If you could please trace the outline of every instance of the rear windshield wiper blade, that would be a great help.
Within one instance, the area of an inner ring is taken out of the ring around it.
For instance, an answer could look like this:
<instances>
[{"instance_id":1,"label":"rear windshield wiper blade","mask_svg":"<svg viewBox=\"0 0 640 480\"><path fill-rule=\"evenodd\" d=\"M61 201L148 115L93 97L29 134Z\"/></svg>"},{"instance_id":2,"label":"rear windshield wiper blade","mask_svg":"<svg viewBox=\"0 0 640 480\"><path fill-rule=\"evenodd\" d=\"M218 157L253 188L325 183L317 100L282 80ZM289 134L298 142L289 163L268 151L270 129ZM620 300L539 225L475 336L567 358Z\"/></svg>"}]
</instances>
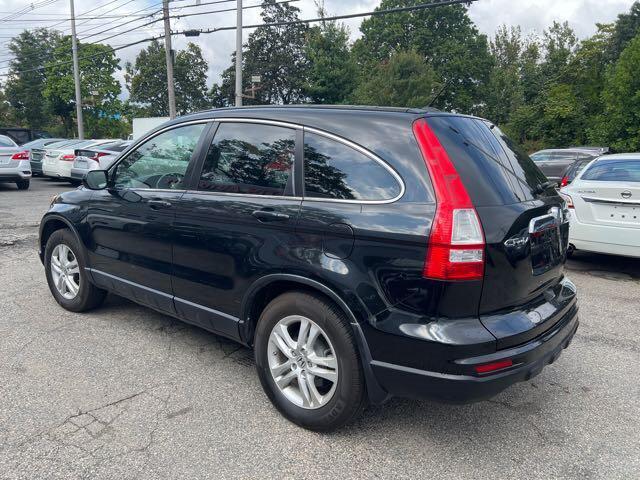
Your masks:
<instances>
[{"instance_id":1,"label":"rear windshield wiper blade","mask_svg":"<svg viewBox=\"0 0 640 480\"><path fill-rule=\"evenodd\" d=\"M544 193L547 189L553 185L553 182L549 181L546 181L536 186L531 190L534 195L538 195Z\"/></svg>"}]
</instances>

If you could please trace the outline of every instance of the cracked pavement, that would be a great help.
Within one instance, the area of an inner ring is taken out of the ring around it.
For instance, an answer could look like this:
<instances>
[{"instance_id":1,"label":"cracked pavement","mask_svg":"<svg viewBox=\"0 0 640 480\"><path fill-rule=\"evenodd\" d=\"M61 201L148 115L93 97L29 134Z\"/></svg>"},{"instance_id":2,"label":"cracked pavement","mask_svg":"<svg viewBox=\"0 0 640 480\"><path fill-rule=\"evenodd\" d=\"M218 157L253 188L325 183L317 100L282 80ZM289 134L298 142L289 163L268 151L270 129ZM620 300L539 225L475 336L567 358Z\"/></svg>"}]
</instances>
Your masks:
<instances>
[{"instance_id":1,"label":"cracked pavement","mask_svg":"<svg viewBox=\"0 0 640 480\"><path fill-rule=\"evenodd\" d=\"M74 314L59 307L49 293L36 250L37 224L53 193L69 189L68 185L35 178L29 191L19 193L13 185L0 185L0 479L33 479L332 478L621 478L640 477L640 338L638 325L640 308L640 261L584 254L569 263L569 275L579 288L581 326L572 344L557 361L530 382L516 385L489 401L461 407L394 398L387 405L367 409L355 423L332 435L306 432L284 420L265 398L256 375L251 352L235 343L111 295L103 307L87 314Z\"/></svg>"}]
</instances>

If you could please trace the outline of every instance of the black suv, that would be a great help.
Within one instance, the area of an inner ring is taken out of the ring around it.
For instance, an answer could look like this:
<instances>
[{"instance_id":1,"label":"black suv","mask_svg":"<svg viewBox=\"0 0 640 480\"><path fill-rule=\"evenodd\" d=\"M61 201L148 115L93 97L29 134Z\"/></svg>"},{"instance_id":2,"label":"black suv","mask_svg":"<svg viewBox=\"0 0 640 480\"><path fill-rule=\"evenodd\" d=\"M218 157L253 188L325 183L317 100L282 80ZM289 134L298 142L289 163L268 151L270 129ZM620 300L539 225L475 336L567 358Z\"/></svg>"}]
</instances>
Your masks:
<instances>
[{"instance_id":1,"label":"black suv","mask_svg":"<svg viewBox=\"0 0 640 480\"><path fill-rule=\"evenodd\" d=\"M223 109L189 115L163 125L129 147L107 171L90 171L81 188L58 196L40 223L40 254L52 294L65 309L81 312L98 306L110 291L254 348L258 374L268 397L287 418L308 429L331 430L353 418L367 402L381 403L393 395L465 402L488 398L516 382L530 379L566 349L578 326L575 286L563 275L569 234L564 203L531 160L490 122L479 118L424 110L377 108L296 106Z\"/></svg>"}]
</instances>

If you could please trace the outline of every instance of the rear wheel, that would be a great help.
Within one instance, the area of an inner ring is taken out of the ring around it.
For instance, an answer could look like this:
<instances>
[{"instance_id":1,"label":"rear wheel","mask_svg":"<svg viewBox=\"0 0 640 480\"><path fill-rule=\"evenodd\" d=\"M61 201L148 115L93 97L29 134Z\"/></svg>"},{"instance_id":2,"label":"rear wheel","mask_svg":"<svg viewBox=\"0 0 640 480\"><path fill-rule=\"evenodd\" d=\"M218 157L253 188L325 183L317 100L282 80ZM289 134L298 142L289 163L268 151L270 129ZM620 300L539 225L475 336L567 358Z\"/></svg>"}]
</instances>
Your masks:
<instances>
[{"instance_id":1,"label":"rear wheel","mask_svg":"<svg viewBox=\"0 0 640 480\"><path fill-rule=\"evenodd\" d=\"M85 271L86 264L81 247L72 232L67 229L62 229L54 232L48 239L45 250L45 268L47 281L51 292L58 303L67 310L78 312L90 310L100 305L106 296L106 291L98 288L89 282Z\"/></svg>"},{"instance_id":2,"label":"rear wheel","mask_svg":"<svg viewBox=\"0 0 640 480\"><path fill-rule=\"evenodd\" d=\"M30 185L30 181L28 180L20 180L16 182L17 188L20 190L26 190L28 189Z\"/></svg>"},{"instance_id":3,"label":"rear wheel","mask_svg":"<svg viewBox=\"0 0 640 480\"><path fill-rule=\"evenodd\" d=\"M265 392L277 409L289 420L307 429L318 431L328 431L336 429L348 422L360 412L365 403L365 389L364 378L351 328L344 316L335 306L318 296L302 292L291 292L282 295L270 302L261 315L256 332L255 352L258 374Z\"/></svg>"}]
</instances>

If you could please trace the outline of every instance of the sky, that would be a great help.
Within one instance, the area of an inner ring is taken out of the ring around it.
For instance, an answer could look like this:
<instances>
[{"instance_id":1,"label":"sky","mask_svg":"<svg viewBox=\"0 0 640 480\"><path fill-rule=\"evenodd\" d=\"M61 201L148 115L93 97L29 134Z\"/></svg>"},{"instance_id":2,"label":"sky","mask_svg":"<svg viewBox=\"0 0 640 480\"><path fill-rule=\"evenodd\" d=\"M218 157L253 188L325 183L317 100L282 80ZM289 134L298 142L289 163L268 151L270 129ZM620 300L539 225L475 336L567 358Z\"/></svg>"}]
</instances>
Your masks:
<instances>
[{"instance_id":1,"label":"sky","mask_svg":"<svg viewBox=\"0 0 640 480\"><path fill-rule=\"evenodd\" d=\"M520 25L524 33L540 33L555 20L568 22L580 38L586 38L595 32L597 23L613 22L619 13L628 12L634 0L479 0L470 5L469 14L481 32L491 36L500 25ZM69 21L62 21L69 18L69 0L0 0L0 73L6 73L8 55L6 43L10 35L19 33L21 29L47 26L61 22L57 27L66 33L70 30ZM179 35L173 38L173 49L184 48L189 40L201 46L205 58L209 64L208 83L219 82L222 71L230 65L230 56L235 48L235 32L228 31L188 38ZM144 15L158 10L161 0L75 0L76 15L104 6L84 16L132 14L144 8L138 15ZM79 39L109 28L109 32L86 39L86 41L96 41L146 22L151 18L120 27L127 19L82 20L78 17L77 28ZM172 19L172 30L181 30L193 28L208 28L235 25L235 10L176 19ZM380 0L323 0L329 16L374 10ZM105 42L115 46L163 33L162 21L152 25L118 36ZM235 8L235 1L191 8L184 8L171 14L173 15ZM316 18L317 9L314 0L298 0L292 3L301 9L300 18ZM121 50L117 52L122 64L126 61L132 61L144 45ZM260 23L259 8L244 9L244 24ZM171 8L210 2L216 0L171 0ZM4 20L7 16L28 6L45 4L11 21ZM344 21L349 26L353 40L358 37L361 18ZM261 0L244 0L244 6L259 5ZM250 32L245 30L243 35L245 42ZM123 71L116 75L123 83Z\"/></svg>"}]
</instances>

